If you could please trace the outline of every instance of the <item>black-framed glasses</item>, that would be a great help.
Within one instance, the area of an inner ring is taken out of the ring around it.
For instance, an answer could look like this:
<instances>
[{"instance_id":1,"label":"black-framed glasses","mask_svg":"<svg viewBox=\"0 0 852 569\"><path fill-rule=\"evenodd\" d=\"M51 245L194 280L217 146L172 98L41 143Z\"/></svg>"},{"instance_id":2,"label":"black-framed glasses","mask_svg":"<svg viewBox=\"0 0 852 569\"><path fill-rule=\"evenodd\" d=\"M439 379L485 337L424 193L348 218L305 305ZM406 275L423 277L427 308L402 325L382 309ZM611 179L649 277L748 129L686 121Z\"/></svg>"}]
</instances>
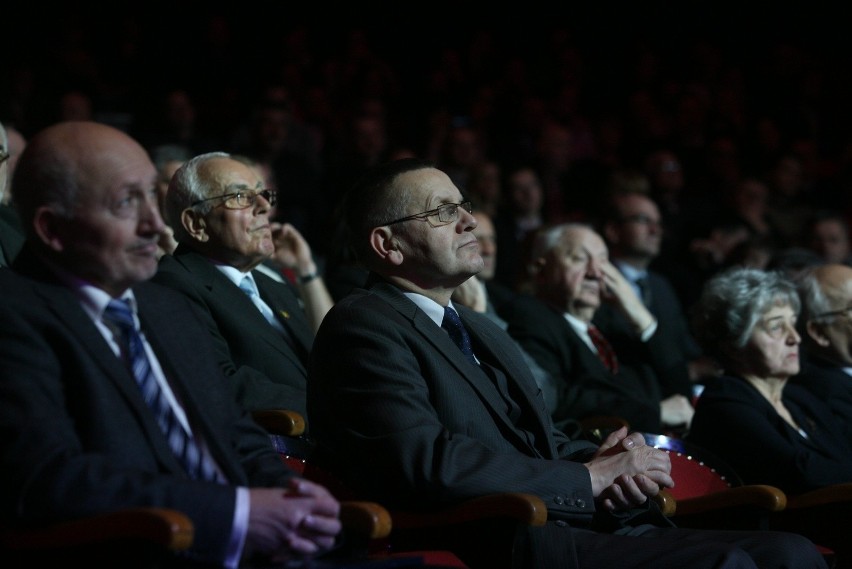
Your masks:
<instances>
[{"instance_id":1,"label":"black-framed glasses","mask_svg":"<svg viewBox=\"0 0 852 569\"><path fill-rule=\"evenodd\" d=\"M0 164L1 164L10 158L10 154L8 151L0 150Z\"/></svg>"},{"instance_id":2,"label":"black-framed glasses","mask_svg":"<svg viewBox=\"0 0 852 569\"><path fill-rule=\"evenodd\" d=\"M257 190L243 190L236 192L199 200L191 204L191 208L209 201L218 200L222 200L221 204L228 209L244 209L253 206L256 202L259 196L263 197L272 207L277 203L277 190L269 189Z\"/></svg>"},{"instance_id":3,"label":"black-framed glasses","mask_svg":"<svg viewBox=\"0 0 852 569\"><path fill-rule=\"evenodd\" d=\"M816 315L814 319L818 319L836 316L844 316L852 318L852 305L845 308L837 310L830 311Z\"/></svg>"},{"instance_id":4,"label":"black-framed glasses","mask_svg":"<svg viewBox=\"0 0 852 569\"><path fill-rule=\"evenodd\" d=\"M471 201L464 201L460 203L451 203L443 204L435 209L422 212L391 221L381 225L391 225L415 219L430 221L430 218L437 218L437 224L448 224L457 221L459 217L459 208L463 209L472 215L472 205Z\"/></svg>"}]
</instances>

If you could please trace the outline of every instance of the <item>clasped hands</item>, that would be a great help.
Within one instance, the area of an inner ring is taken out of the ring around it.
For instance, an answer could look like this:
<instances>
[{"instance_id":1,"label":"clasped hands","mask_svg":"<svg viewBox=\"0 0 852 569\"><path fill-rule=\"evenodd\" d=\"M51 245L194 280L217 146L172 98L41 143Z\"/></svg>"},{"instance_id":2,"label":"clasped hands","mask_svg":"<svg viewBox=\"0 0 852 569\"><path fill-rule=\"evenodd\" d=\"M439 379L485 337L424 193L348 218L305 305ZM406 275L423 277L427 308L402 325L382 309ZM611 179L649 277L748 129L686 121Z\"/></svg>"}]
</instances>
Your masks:
<instances>
[{"instance_id":1,"label":"clasped hands","mask_svg":"<svg viewBox=\"0 0 852 569\"><path fill-rule=\"evenodd\" d=\"M312 557L330 550L342 528L339 517L340 505L327 489L322 486L304 479L293 478L287 488L250 488L250 501L249 524L243 558L258 556L275 563Z\"/></svg>"},{"instance_id":2,"label":"clasped hands","mask_svg":"<svg viewBox=\"0 0 852 569\"><path fill-rule=\"evenodd\" d=\"M628 434L627 427L622 427L608 436L590 461L584 464L591 473L592 489L597 502L605 509L612 512L629 509L644 504L649 497L654 496L663 488L670 488L674 486L674 482L670 475L671 469L670 459L667 453L646 444L641 433L636 432Z\"/></svg>"}]
</instances>

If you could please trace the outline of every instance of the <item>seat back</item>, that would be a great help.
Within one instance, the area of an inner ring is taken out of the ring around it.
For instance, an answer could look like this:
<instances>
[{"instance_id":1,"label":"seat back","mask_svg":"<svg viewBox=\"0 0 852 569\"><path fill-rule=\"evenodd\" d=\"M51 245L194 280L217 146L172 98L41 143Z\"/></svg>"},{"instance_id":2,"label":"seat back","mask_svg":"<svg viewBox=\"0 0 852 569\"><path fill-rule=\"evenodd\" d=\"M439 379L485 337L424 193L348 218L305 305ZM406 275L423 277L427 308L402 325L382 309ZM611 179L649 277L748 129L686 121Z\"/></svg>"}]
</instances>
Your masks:
<instances>
[{"instance_id":1,"label":"seat back","mask_svg":"<svg viewBox=\"0 0 852 569\"><path fill-rule=\"evenodd\" d=\"M671 461L671 475L675 482L675 487L669 490L673 497L678 501L723 491L744 484L737 474L723 461L710 453L682 439L660 434L643 433L647 445L664 450L668 453Z\"/></svg>"}]
</instances>

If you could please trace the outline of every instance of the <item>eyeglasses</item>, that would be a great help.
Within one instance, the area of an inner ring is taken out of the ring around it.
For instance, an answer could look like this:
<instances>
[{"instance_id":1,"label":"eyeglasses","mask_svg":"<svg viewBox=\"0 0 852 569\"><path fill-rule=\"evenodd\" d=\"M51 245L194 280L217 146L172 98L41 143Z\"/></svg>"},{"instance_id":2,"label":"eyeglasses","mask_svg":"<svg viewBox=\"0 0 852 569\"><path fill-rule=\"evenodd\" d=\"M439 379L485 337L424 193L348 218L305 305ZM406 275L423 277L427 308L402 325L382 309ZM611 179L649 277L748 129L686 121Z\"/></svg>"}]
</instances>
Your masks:
<instances>
[{"instance_id":1,"label":"eyeglasses","mask_svg":"<svg viewBox=\"0 0 852 569\"><path fill-rule=\"evenodd\" d=\"M0 164L1 164L10 158L10 153L6 151L0 150Z\"/></svg>"},{"instance_id":2,"label":"eyeglasses","mask_svg":"<svg viewBox=\"0 0 852 569\"><path fill-rule=\"evenodd\" d=\"M411 220L418 219L429 221L432 223L429 218L437 217L437 224L443 225L455 222L459 217L459 207L472 214L472 204L469 200L459 203L450 203L444 204L432 210L427 211L400 218L381 225L391 225Z\"/></svg>"},{"instance_id":3,"label":"eyeglasses","mask_svg":"<svg viewBox=\"0 0 852 569\"><path fill-rule=\"evenodd\" d=\"M844 316L852 318L852 305L845 308L837 310L827 312L816 315L814 319L818 319L836 316Z\"/></svg>"},{"instance_id":4,"label":"eyeglasses","mask_svg":"<svg viewBox=\"0 0 852 569\"><path fill-rule=\"evenodd\" d=\"M256 203L258 196L262 196L272 207L277 203L277 190L265 189L259 191L245 190L204 199L192 203L191 208L205 202L215 200L223 200L222 204L225 208L234 210L245 209L252 206Z\"/></svg>"},{"instance_id":5,"label":"eyeglasses","mask_svg":"<svg viewBox=\"0 0 852 569\"><path fill-rule=\"evenodd\" d=\"M652 225L659 226L662 222L659 220L643 214L637 214L624 217L620 220L624 223L634 223L651 226Z\"/></svg>"}]
</instances>

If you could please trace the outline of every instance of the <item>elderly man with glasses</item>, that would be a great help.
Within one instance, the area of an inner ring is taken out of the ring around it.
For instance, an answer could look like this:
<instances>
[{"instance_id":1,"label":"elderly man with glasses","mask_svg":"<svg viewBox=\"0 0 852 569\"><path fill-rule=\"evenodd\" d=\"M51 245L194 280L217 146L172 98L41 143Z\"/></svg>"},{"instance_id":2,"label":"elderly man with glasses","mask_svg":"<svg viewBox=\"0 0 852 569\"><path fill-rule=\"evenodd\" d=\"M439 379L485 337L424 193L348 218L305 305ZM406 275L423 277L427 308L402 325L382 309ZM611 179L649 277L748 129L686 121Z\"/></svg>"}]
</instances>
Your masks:
<instances>
[{"instance_id":1,"label":"elderly man with glasses","mask_svg":"<svg viewBox=\"0 0 852 569\"><path fill-rule=\"evenodd\" d=\"M809 268L797 275L797 283L802 305L802 314L799 323L802 340L801 372L791 379L791 383L797 383L807 388L829 404L835 414L845 422L852 416L852 267L841 264L826 264Z\"/></svg>"},{"instance_id":2,"label":"elderly man with glasses","mask_svg":"<svg viewBox=\"0 0 852 569\"><path fill-rule=\"evenodd\" d=\"M155 280L182 292L200 308L220 349L220 364L233 380L238 400L250 411L283 407L306 415L306 392L307 362L315 332L332 302L306 241L292 225L272 223L268 214L276 202L276 190L265 188L262 178L256 170L226 153L214 152L191 158L174 174L166 195L165 214L174 231L178 245L173 254L162 256ZM272 278L258 268L268 259L296 274L295 282Z\"/></svg>"},{"instance_id":3,"label":"elderly man with glasses","mask_svg":"<svg viewBox=\"0 0 852 569\"><path fill-rule=\"evenodd\" d=\"M0 122L0 267L8 266L23 246L24 238L20 221L16 212L8 202L4 193L9 185L8 181L11 176L11 159L9 137L4 125Z\"/></svg>"}]
</instances>

